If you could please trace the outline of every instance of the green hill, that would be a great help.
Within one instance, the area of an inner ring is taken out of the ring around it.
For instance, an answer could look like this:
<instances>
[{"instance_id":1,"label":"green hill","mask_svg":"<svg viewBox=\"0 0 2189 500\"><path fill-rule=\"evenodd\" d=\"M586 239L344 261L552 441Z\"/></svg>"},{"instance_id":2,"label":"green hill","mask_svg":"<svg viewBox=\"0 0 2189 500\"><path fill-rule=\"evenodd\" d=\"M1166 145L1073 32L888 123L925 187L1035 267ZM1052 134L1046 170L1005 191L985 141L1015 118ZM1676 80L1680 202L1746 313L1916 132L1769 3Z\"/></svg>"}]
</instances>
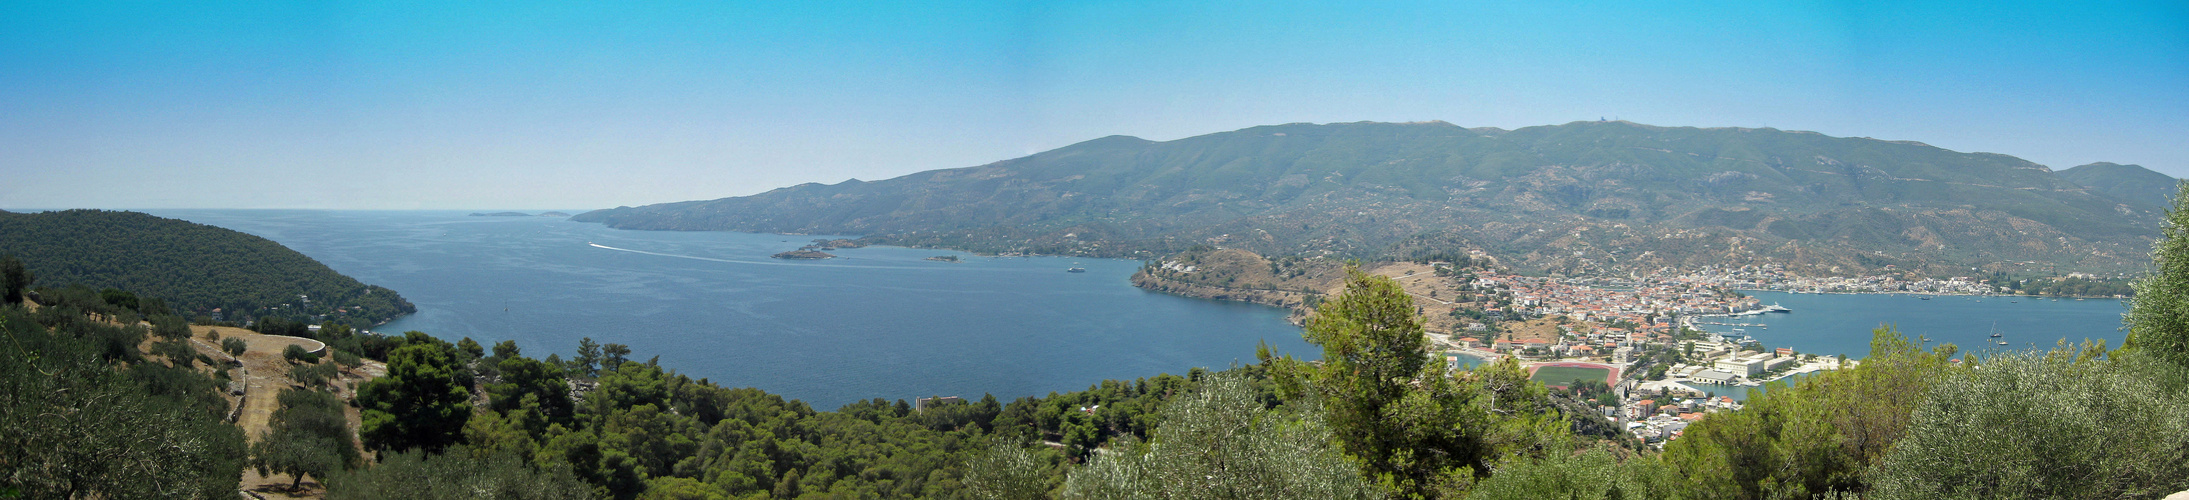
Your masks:
<instances>
[{"instance_id":1,"label":"green hill","mask_svg":"<svg viewBox=\"0 0 2189 500\"><path fill-rule=\"evenodd\" d=\"M2076 167L2058 172L2060 177L2109 197L2142 205L2136 208L2147 210L2158 210L2168 206L2175 191L2176 179L2137 165L2124 165L2101 162Z\"/></svg>"},{"instance_id":2,"label":"green hill","mask_svg":"<svg viewBox=\"0 0 2189 500\"><path fill-rule=\"evenodd\" d=\"M374 325L414 311L414 306L391 290L358 282L307 256L260 237L217 227L126 211L72 210L34 213L0 212L0 255L15 255L35 274L38 287L55 287L80 284L95 288L117 288L164 300L185 315L204 315L219 307L229 321L274 316L299 319L313 317L355 325Z\"/></svg>"},{"instance_id":3,"label":"green hill","mask_svg":"<svg viewBox=\"0 0 2189 500\"><path fill-rule=\"evenodd\" d=\"M1157 143L1118 135L982 166L922 172L882 181L797 185L751 196L600 210L572 218L626 229L709 230L863 235L871 243L1114 257L1152 257L1203 244L1248 249L1265 255L1398 256L1471 248L1486 250L1509 265L1551 272L1646 272L1667 266L1778 264L1825 274L1886 268L1966 273L1970 266L2022 271L2029 266L2097 271L2135 269L2157 230L2155 209L2118 210L2123 201L2068 181L2043 166L2006 155L1956 152L1917 143L1766 129L1661 127L1622 122L1580 122L1507 131L1431 122L1269 125Z\"/></svg>"}]
</instances>

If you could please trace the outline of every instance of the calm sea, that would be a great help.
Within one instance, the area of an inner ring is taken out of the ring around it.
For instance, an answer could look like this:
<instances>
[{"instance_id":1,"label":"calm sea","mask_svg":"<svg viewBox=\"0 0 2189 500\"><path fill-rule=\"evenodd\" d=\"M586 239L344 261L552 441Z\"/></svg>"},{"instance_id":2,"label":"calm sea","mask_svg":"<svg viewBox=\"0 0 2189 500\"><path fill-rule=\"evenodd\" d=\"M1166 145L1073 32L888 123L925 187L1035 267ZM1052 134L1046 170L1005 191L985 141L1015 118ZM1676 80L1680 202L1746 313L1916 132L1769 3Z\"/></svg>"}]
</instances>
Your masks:
<instances>
[{"instance_id":1,"label":"calm sea","mask_svg":"<svg viewBox=\"0 0 2189 500\"><path fill-rule=\"evenodd\" d=\"M2103 339L2112 347L2120 346L2126 334L2120 329L2124 303L2116 299L2064 299L2015 297L1924 296L1875 294L1797 294L1782 292L1752 291L1747 293L1767 304L1778 303L1794 311L1732 318L1709 318L1705 321L1766 325L1761 327L1739 327L1766 346L1792 348L1798 352L1859 358L1868 355L1871 330L1890 324L1912 339L1930 338L1932 346L1952 342L1963 352L1973 352L2054 347L2062 338L2072 342ZM1736 327L1704 325L1705 330L1725 333Z\"/></svg>"},{"instance_id":2,"label":"calm sea","mask_svg":"<svg viewBox=\"0 0 2189 500\"><path fill-rule=\"evenodd\" d=\"M1891 325L1913 340L1929 339L1931 347L1951 342L1963 353L2054 348L2060 341L2104 340L2109 347L2120 347L2126 333L2120 330L2124 301L2115 299L2064 299L2012 297L1930 296L1877 294L1797 294L1782 292L1746 291L1766 304L1777 303L1794 311L1728 318L1708 318L1704 321L1765 325L1744 327L1703 325L1703 329L1724 334L1737 327L1766 346L1791 348L1798 352L1822 355L1843 355L1857 359L1868 355L1872 331L1882 325ZM1697 387L1713 394L1745 399L1746 388Z\"/></svg>"},{"instance_id":3,"label":"calm sea","mask_svg":"<svg viewBox=\"0 0 2189 500\"><path fill-rule=\"evenodd\" d=\"M630 345L639 360L660 356L663 366L730 386L756 387L830 409L858 399L993 393L1002 398L1080 389L1105 378L1125 379L1251 362L1258 340L1309 359L1317 356L1279 309L1150 293L1130 286L1126 278L1139 266L1135 261L1062 258L989 258L948 251L877 247L833 251L840 259L789 262L766 257L821 237L742 233L626 231L546 217L469 217L465 211L152 210L154 214L234 229L272 239L363 281L395 289L417 305L420 312L375 329L388 334L417 329L448 339L515 340L530 356L573 352L579 338ZM1781 303L1795 312L1712 320L1761 324L1743 329L1766 345L1822 355L1866 356L1871 330L1882 324L1970 351L2051 346L2060 339L2102 339L2119 346L2119 300L1808 294L1749 292L1767 303ZM936 255L957 255L958 264L923 260ZM1997 346L1989 335L1995 328L2010 345Z\"/></svg>"},{"instance_id":4,"label":"calm sea","mask_svg":"<svg viewBox=\"0 0 2189 500\"><path fill-rule=\"evenodd\" d=\"M394 289L418 306L420 312L374 329L382 333L420 330L445 339L515 340L528 356L571 355L581 337L629 345L639 361L659 356L663 366L732 387L752 386L828 409L859 399L940 395L1013 397L1083 389L1103 379L1126 379L1252 362L1257 341L1312 359L1317 353L1277 308L1176 297L1142 291L1127 283L1137 261L1060 258L991 258L947 251L878 247L831 251L842 258L819 261L788 261L767 258L820 237L744 233L626 231L546 217L469 217L468 212L398 211L152 210L157 215L224 227L272 239L360 280ZM937 255L957 255L958 263L923 260Z\"/></svg>"}]
</instances>

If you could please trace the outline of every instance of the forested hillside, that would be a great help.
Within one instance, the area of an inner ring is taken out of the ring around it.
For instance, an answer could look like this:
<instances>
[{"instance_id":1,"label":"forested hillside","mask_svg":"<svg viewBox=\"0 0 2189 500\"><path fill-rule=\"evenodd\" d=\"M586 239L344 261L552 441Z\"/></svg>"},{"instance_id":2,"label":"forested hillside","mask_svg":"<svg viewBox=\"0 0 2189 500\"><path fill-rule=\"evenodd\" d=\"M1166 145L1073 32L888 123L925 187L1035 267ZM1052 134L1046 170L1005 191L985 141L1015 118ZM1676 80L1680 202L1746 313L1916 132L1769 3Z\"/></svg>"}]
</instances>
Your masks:
<instances>
[{"instance_id":1,"label":"forested hillside","mask_svg":"<svg viewBox=\"0 0 2189 500\"><path fill-rule=\"evenodd\" d=\"M232 230L134 212L93 210L69 210L34 213L0 212L0 255L12 255L24 262L39 287L60 287L72 285L128 290L141 297L159 299L186 317L209 316L220 308L226 321L241 322L266 316L301 320L314 318L354 325L374 325L416 310L393 290L362 283L336 272L313 259L267 239Z\"/></svg>"},{"instance_id":2,"label":"forested hillside","mask_svg":"<svg viewBox=\"0 0 2189 500\"><path fill-rule=\"evenodd\" d=\"M2067 270L2135 271L2148 240L2157 234L2157 207L2067 181L2044 166L2006 155L1956 152L1917 143L1766 129L1659 127L1622 122L1580 122L1507 131L1431 122L1264 126L1162 142L1115 136L976 167L928 171L880 181L798 185L751 196L599 210L572 218L627 229L708 230L865 235L868 242L975 250L1148 258L1206 243L1274 256L1390 257L1405 253L1485 250L1517 269L1580 273L1773 263L1816 274L1842 274L1868 270L2017 271L2022 262L2046 262Z\"/></svg>"},{"instance_id":3,"label":"forested hillside","mask_svg":"<svg viewBox=\"0 0 2189 500\"><path fill-rule=\"evenodd\" d=\"M2060 177L2108 196L2136 204L2145 209L2166 206L2175 189L2175 179L2137 165L2124 165L2100 162L2080 166L2058 172Z\"/></svg>"}]
</instances>

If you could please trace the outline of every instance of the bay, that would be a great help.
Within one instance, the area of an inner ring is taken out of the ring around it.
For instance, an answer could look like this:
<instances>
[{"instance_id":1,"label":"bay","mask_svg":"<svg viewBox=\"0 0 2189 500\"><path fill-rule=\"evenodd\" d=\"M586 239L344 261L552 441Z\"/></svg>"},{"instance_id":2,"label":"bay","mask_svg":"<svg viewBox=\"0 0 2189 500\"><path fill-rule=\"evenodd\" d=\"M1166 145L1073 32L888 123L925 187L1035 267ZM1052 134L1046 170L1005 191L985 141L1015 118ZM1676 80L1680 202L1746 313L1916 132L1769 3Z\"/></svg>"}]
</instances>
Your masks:
<instances>
[{"instance_id":1,"label":"bay","mask_svg":"<svg viewBox=\"0 0 2189 500\"><path fill-rule=\"evenodd\" d=\"M419 307L417 313L372 329L379 333L419 330L446 339L515 340L527 356L572 355L580 338L628 345L639 362L656 357L664 367L733 387L752 386L827 409L867 398L904 399L933 395L1017 397L1083 389L1103 379L1127 379L1252 362L1258 341L1309 359L1317 353L1279 308L1162 295L1132 287L1127 279L1141 265L1138 261L1052 257L995 258L948 251L886 247L833 250L839 259L796 261L767 258L824 237L720 232L623 231L551 217L474 217L454 211L151 210L152 214L234 229L274 240L362 281L394 289ZM924 260L941 254L958 256L957 263Z\"/></svg>"},{"instance_id":2,"label":"bay","mask_svg":"<svg viewBox=\"0 0 2189 500\"><path fill-rule=\"evenodd\" d=\"M2120 328L2125 307L2122 300L1985 296L1928 296L1897 294L1799 294L1769 291L1746 291L1764 304L1781 304L1794 312L1725 318L1710 318L1706 321L1759 324L1764 327L1739 327L1766 346L1791 348L1798 352L1822 355L1844 355L1856 359L1868 355L1872 329L1889 324L1911 339L1928 338L1933 346L1952 342L1964 353L2055 347L2059 341L2105 340L2110 347L2119 347L2126 336ZM1700 325L1709 332L1727 333L1736 326ZM1998 345L1993 340L2005 340L2009 345ZM1995 331L2003 335L1995 339L1989 335Z\"/></svg>"},{"instance_id":3,"label":"bay","mask_svg":"<svg viewBox=\"0 0 2189 500\"><path fill-rule=\"evenodd\" d=\"M447 339L514 340L532 357L573 353L579 337L629 345L641 361L658 355L663 366L730 386L753 386L828 409L859 399L993 393L1003 398L1079 389L1103 379L1125 379L1251 362L1257 341L1312 359L1317 352L1275 308L1156 294L1132 287L1126 280L1139 262L1055 257L989 258L959 252L885 247L835 250L840 259L789 262L765 257L825 237L709 232L624 231L548 217L472 217L453 211L152 210L153 214L234 229L272 239L360 280L394 289L419 306L419 312L374 329L387 334L418 329ZM1780 303L1795 312L1735 318L1729 321L1765 325L1742 328L1765 345L1858 359L1868 354L1871 329L1890 323L1912 338L1924 337L1972 352L2051 347L2060 340L2101 339L2120 346L2121 300L1801 293L1749 291L1765 303ZM1702 388L1741 398L1746 388ZM936 255L958 255L958 264L923 260ZM1726 333L1734 327L1703 325L1706 330ZM1994 327L2010 345L1993 344Z\"/></svg>"},{"instance_id":4,"label":"bay","mask_svg":"<svg viewBox=\"0 0 2189 500\"><path fill-rule=\"evenodd\" d=\"M1713 317L1704 321L1765 325L1744 327L1699 324L1703 330L1726 334L1738 327L1767 347L1787 347L1801 353L1824 356L1843 355L1855 360L1869 355L1872 330L1888 324L1912 340L1928 339L1930 347L1951 343L1963 354L2054 348L2061 341L2103 340L2110 347L2120 347L2125 337L2120 317L2125 311L2124 300L1987 296L1933 296L1898 294L1800 294L1771 291L1743 291L1766 304L1777 303L1793 311L1731 318ZM1745 399L1746 387L1696 386L1710 393Z\"/></svg>"}]
</instances>

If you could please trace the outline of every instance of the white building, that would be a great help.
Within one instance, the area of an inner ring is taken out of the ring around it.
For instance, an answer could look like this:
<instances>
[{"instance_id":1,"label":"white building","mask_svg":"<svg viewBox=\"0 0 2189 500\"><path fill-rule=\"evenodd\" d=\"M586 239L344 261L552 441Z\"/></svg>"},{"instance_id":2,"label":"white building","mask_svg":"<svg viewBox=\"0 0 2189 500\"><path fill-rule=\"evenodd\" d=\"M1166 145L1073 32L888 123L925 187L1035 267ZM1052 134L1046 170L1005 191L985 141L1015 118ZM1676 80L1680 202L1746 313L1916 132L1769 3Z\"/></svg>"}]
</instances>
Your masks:
<instances>
[{"instance_id":1,"label":"white building","mask_svg":"<svg viewBox=\"0 0 2189 500\"><path fill-rule=\"evenodd\" d=\"M1719 359L1713 364L1713 368L1738 375L1750 377L1768 370L1773 357L1772 355L1763 353L1746 353Z\"/></svg>"}]
</instances>

